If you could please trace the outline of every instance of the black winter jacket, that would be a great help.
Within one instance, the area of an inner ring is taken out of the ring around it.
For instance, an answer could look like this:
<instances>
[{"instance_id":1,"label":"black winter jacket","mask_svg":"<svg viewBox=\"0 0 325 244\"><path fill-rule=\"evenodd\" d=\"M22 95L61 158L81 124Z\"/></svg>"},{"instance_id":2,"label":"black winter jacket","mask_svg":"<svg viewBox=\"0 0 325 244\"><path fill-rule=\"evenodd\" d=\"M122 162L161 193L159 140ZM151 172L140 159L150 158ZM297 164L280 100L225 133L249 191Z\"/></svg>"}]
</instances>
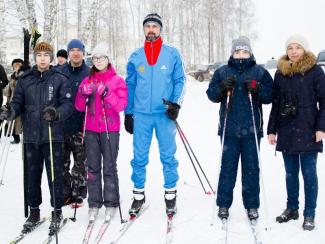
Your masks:
<instances>
[{"instance_id":1,"label":"black winter jacket","mask_svg":"<svg viewBox=\"0 0 325 244\"><path fill-rule=\"evenodd\" d=\"M59 112L59 119L52 124L52 138L53 142L63 142L63 122L71 115L73 108L71 100L71 89L67 77L53 68L43 72L38 71L35 65L31 70L27 71L19 77L13 98L10 104L15 112L15 117L20 116L22 117L24 139L24 143L35 143L40 144L49 142L49 131L48 122L42 118L42 112L45 107L50 105L56 107Z\"/></svg>"},{"instance_id":2,"label":"black winter jacket","mask_svg":"<svg viewBox=\"0 0 325 244\"><path fill-rule=\"evenodd\" d=\"M304 57L300 62L293 64L290 63L286 55L279 60L278 69L275 75L274 92L274 97L268 125L268 134L277 134L277 141L276 150L292 154L296 153L313 152L322 152L323 148L322 142L316 143L315 138L316 130L325 131L325 76L323 70L316 63L314 55L307 52ZM290 104L296 108L296 114L290 114L286 116Z\"/></svg>"}]
</instances>

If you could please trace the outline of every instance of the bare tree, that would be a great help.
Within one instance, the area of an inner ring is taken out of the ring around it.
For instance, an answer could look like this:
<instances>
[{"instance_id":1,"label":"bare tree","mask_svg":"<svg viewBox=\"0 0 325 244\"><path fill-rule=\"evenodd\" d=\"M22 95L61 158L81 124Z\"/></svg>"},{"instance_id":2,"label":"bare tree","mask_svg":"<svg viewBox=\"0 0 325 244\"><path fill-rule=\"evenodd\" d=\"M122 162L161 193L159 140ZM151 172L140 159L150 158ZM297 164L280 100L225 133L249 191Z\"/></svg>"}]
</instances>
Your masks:
<instances>
[{"instance_id":1,"label":"bare tree","mask_svg":"<svg viewBox=\"0 0 325 244\"><path fill-rule=\"evenodd\" d=\"M55 32L56 32L57 20L58 0L46 0L48 1L44 1L44 10L45 16L44 25L43 40L53 44Z\"/></svg>"},{"instance_id":2,"label":"bare tree","mask_svg":"<svg viewBox=\"0 0 325 244\"><path fill-rule=\"evenodd\" d=\"M0 33L2 33L0 36L0 63L5 66L7 62L6 53L6 39L5 35L6 31L5 30L6 26L3 24L1 24L0 27ZM5 4L4 0L0 0L0 19L1 23L5 23L5 17L4 19L5 11Z\"/></svg>"}]
</instances>

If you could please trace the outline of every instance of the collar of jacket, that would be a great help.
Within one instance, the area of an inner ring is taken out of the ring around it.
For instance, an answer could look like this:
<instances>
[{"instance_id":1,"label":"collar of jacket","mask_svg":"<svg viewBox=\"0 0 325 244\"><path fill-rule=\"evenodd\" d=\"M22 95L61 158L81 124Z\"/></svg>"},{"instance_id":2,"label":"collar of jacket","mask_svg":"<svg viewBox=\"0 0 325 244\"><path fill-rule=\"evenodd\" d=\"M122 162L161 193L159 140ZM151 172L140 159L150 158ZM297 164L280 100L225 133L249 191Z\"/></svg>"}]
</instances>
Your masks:
<instances>
[{"instance_id":1,"label":"collar of jacket","mask_svg":"<svg viewBox=\"0 0 325 244\"><path fill-rule=\"evenodd\" d=\"M95 81L99 82L100 83L104 82L110 79L114 76L116 75L116 73L115 69L111 63L110 66L105 72L95 72L91 78L92 79Z\"/></svg>"},{"instance_id":2,"label":"collar of jacket","mask_svg":"<svg viewBox=\"0 0 325 244\"><path fill-rule=\"evenodd\" d=\"M83 59L81 66L75 67L71 65L71 62L70 62L67 64L70 72L72 73L76 73L81 71L83 70L85 65L86 65L84 60Z\"/></svg>"},{"instance_id":3,"label":"collar of jacket","mask_svg":"<svg viewBox=\"0 0 325 244\"><path fill-rule=\"evenodd\" d=\"M278 64L278 69L281 73L282 75L287 76L287 75L292 76L295 74L302 74L302 75L312 68L316 63L316 58L314 54L308 51L303 56L298 62L294 62L294 63L290 61L287 55L284 55L279 59Z\"/></svg>"},{"instance_id":4,"label":"collar of jacket","mask_svg":"<svg viewBox=\"0 0 325 244\"><path fill-rule=\"evenodd\" d=\"M237 70L241 73L245 71L246 69L251 67L256 64L256 61L254 55L251 55L249 58L245 59L236 59L231 56L228 61L228 65L229 65Z\"/></svg>"},{"instance_id":5,"label":"collar of jacket","mask_svg":"<svg viewBox=\"0 0 325 244\"><path fill-rule=\"evenodd\" d=\"M144 45L144 49L147 61L149 65L154 65L157 61L159 56L163 41L161 37L160 37L154 41L145 41Z\"/></svg>"},{"instance_id":6,"label":"collar of jacket","mask_svg":"<svg viewBox=\"0 0 325 244\"><path fill-rule=\"evenodd\" d=\"M34 77L41 78L45 78L49 76L54 70L52 68L54 67L50 65L50 68L49 69L42 72L37 69L37 65L34 65L32 69L32 74L33 72Z\"/></svg>"}]
</instances>

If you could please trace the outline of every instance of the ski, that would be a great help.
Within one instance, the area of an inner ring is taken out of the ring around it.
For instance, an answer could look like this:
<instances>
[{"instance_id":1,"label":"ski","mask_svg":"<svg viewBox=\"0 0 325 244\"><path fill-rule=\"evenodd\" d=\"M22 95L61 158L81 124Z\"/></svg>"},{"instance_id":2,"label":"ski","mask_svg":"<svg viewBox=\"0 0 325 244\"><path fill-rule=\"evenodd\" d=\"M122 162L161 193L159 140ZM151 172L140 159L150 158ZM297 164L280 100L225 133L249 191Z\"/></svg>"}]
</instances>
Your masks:
<instances>
[{"instance_id":1,"label":"ski","mask_svg":"<svg viewBox=\"0 0 325 244\"><path fill-rule=\"evenodd\" d=\"M127 231L133 224L143 213L144 212L148 209L149 205L147 205L142 208L137 215L131 215L128 220L127 222L123 223L118 235L114 240L109 243L111 244L115 244L124 236Z\"/></svg>"},{"instance_id":2,"label":"ski","mask_svg":"<svg viewBox=\"0 0 325 244\"><path fill-rule=\"evenodd\" d=\"M228 219L226 218L225 218L221 219L222 226L221 227L221 228L224 232L224 244L227 244L228 242Z\"/></svg>"},{"instance_id":3,"label":"ski","mask_svg":"<svg viewBox=\"0 0 325 244\"><path fill-rule=\"evenodd\" d=\"M90 220L87 226L84 236L82 243L83 244L88 244L91 235L94 227L95 222L96 218L95 220Z\"/></svg>"},{"instance_id":4,"label":"ski","mask_svg":"<svg viewBox=\"0 0 325 244\"><path fill-rule=\"evenodd\" d=\"M50 235L46 238L47 239L42 242L43 244L47 244L51 243L52 240L55 239L55 234L51 235ZM58 234L61 230L66 224L68 220L68 218L64 218L64 219L59 228L57 231Z\"/></svg>"},{"instance_id":5,"label":"ski","mask_svg":"<svg viewBox=\"0 0 325 244\"><path fill-rule=\"evenodd\" d=\"M34 228L27 232L25 232L21 231L21 235L20 233L16 238L13 239L15 240L10 241L9 244L15 244L22 240L24 237L32 232L36 229L48 219L49 218L45 217L41 219L37 224L37 225L34 226Z\"/></svg>"},{"instance_id":6,"label":"ski","mask_svg":"<svg viewBox=\"0 0 325 244\"><path fill-rule=\"evenodd\" d=\"M166 239L166 244L171 244L173 241L173 223L174 215L172 214L168 214L167 217L167 222Z\"/></svg>"},{"instance_id":7,"label":"ski","mask_svg":"<svg viewBox=\"0 0 325 244\"><path fill-rule=\"evenodd\" d=\"M102 241L104 235L107 229L110 224L113 217L109 215L102 224L95 239L95 243L98 244Z\"/></svg>"},{"instance_id":8,"label":"ski","mask_svg":"<svg viewBox=\"0 0 325 244\"><path fill-rule=\"evenodd\" d=\"M254 243L257 244L261 244L263 243L261 239L259 238L257 228L257 220L249 220L249 223L251 230L254 240Z\"/></svg>"}]
</instances>

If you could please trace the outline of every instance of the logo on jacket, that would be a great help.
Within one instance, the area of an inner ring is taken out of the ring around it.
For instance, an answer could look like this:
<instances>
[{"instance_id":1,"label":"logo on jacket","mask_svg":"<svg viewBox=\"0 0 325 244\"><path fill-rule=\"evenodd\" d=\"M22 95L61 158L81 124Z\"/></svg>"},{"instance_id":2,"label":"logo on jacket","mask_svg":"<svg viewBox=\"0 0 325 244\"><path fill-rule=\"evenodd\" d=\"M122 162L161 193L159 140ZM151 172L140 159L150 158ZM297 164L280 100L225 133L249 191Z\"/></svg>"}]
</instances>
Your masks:
<instances>
[{"instance_id":1,"label":"logo on jacket","mask_svg":"<svg viewBox=\"0 0 325 244\"><path fill-rule=\"evenodd\" d=\"M53 95L54 89L53 85L50 85L48 89L48 101L51 102L53 98Z\"/></svg>"},{"instance_id":2,"label":"logo on jacket","mask_svg":"<svg viewBox=\"0 0 325 244\"><path fill-rule=\"evenodd\" d=\"M140 65L142 66L139 66L138 71L142 73L146 70L145 69L144 65Z\"/></svg>"},{"instance_id":3,"label":"logo on jacket","mask_svg":"<svg viewBox=\"0 0 325 244\"><path fill-rule=\"evenodd\" d=\"M161 68L161 70L167 70L167 68L164 64Z\"/></svg>"}]
</instances>

